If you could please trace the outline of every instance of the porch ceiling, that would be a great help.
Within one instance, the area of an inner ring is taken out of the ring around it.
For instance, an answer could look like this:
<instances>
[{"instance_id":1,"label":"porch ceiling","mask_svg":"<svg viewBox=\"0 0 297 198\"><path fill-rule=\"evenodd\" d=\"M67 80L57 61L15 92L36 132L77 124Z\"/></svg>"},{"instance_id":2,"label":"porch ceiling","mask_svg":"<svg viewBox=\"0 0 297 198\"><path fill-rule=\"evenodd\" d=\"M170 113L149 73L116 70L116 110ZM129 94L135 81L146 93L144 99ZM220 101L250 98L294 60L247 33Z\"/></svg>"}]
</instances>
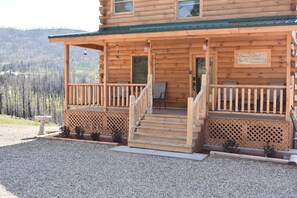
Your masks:
<instances>
[{"instance_id":1,"label":"porch ceiling","mask_svg":"<svg viewBox=\"0 0 297 198\"><path fill-rule=\"evenodd\" d=\"M85 48L97 50L103 50L103 46L102 45L92 44L73 44L73 46L75 46Z\"/></svg>"},{"instance_id":2,"label":"porch ceiling","mask_svg":"<svg viewBox=\"0 0 297 198\"><path fill-rule=\"evenodd\" d=\"M95 32L90 32L74 34L56 35L49 36L49 42L63 42L67 43L86 42L92 42L110 40L123 40L134 39L143 40L148 38L152 38L174 36L214 36L236 34L252 33L271 32L281 32L297 30L297 18L296 14L291 16L283 16L263 17L249 18L233 19L215 20L205 21L183 22L173 23L153 24L147 25L127 26L103 28Z\"/></svg>"}]
</instances>

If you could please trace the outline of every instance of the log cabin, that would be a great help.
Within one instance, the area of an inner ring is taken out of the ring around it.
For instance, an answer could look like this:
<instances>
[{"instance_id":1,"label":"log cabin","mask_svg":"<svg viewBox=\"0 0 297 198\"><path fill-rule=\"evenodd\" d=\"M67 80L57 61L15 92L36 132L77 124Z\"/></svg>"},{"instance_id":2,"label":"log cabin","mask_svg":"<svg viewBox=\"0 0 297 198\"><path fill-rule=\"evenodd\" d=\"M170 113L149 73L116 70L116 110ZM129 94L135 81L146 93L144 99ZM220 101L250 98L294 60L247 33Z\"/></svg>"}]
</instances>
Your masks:
<instances>
[{"instance_id":1,"label":"log cabin","mask_svg":"<svg viewBox=\"0 0 297 198\"><path fill-rule=\"evenodd\" d=\"M81 33L49 36L49 42L64 42L65 102L65 124L73 130L75 126L82 126L88 133L99 132L103 135L110 135L114 128L119 130L128 138L128 146L190 153L214 146L221 146L228 139L236 140L240 147L261 149L268 142L278 150L289 150L293 145L293 135L290 114L290 108L297 105L295 101L295 74L297 66L295 54L297 23L297 0L252 0L248 1L232 0L100 0L100 23L98 31ZM69 83L69 72L70 46L96 50L100 59L98 66L99 72L99 83L91 84ZM154 100L155 91L158 83L164 84L162 101Z\"/></svg>"}]
</instances>

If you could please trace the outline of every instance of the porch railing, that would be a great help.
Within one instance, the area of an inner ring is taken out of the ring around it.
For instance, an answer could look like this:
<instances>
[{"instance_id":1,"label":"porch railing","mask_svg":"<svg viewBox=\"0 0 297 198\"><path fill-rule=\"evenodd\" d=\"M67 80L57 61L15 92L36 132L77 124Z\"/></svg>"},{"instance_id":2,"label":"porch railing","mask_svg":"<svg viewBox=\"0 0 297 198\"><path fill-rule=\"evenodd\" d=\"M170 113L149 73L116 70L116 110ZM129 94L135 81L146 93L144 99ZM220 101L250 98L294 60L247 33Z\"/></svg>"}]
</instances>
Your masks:
<instances>
[{"instance_id":1,"label":"porch railing","mask_svg":"<svg viewBox=\"0 0 297 198\"><path fill-rule=\"evenodd\" d=\"M201 118L205 118L206 116L206 101L207 97L206 84L206 75L203 75L202 78L202 83L200 92L199 92L194 101L193 102L193 98L191 97L188 98L187 117L187 141L186 143L188 147L192 147L193 137L194 131L195 133L198 125L199 127L200 123L199 122Z\"/></svg>"},{"instance_id":2,"label":"porch railing","mask_svg":"<svg viewBox=\"0 0 297 198\"><path fill-rule=\"evenodd\" d=\"M129 96L132 95L133 95L137 98L145 87L147 85L145 84L109 84L107 85L108 89L108 106L111 107L129 107L130 100Z\"/></svg>"},{"instance_id":3,"label":"porch railing","mask_svg":"<svg viewBox=\"0 0 297 198\"><path fill-rule=\"evenodd\" d=\"M134 133L136 128L143 117L147 112L152 113L152 75L149 75L148 79L148 83L144 89L140 93L139 97L134 96L136 95L131 95L130 98L129 117L129 138L130 140L134 138Z\"/></svg>"},{"instance_id":4,"label":"porch railing","mask_svg":"<svg viewBox=\"0 0 297 198\"><path fill-rule=\"evenodd\" d=\"M69 93L68 100L68 105L71 106L103 106L103 99L104 95L103 90L103 84L90 84L76 83L72 83L68 85Z\"/></svg>"},{"instance_id":5,"label":"porch railing","mask_svg":"<svg viewBox=\"0 0 297 198\"><path fill-rule=\"evenodd\" d=\"M74 83L70 83L68 86L69 93L68 100L68 106L104 106L104 98L107 97L107 107L121 107L128 108L130 103L129 98L130 95L134 95L138 97L146 85L147 84L107 84L107 94L104 93L104 84L94 84Z\"/></svg>"},{"instance_id":6,"label":"porch railing","mask_svg":"<svg viewBox=\"0 0 297 198\"><path fill-rule=\"evenodd\" d=\"M241 113L248 113L265 114L280 115L285 114L285 94L286 86L274 86L244 85L210 85L211 96L210 99L210 111Z\"/></svg>"}]
</instances>

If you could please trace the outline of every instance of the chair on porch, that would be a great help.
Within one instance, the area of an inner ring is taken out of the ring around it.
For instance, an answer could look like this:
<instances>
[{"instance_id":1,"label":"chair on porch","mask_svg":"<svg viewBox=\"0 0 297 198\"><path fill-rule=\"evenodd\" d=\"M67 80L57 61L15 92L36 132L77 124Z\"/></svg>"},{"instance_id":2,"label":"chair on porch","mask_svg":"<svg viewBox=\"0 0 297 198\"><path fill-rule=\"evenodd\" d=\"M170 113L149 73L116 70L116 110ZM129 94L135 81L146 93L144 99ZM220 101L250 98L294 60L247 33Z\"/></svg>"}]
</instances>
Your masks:
<instances>
[{"instance_id":1,"label":"chair on porch","mask_svg":"<svg viewBox=\"0 0 297 198\"><path fill-rule=\"evenodd\" d=\"M163 103L165 110L166 108L166 102L165 98L166 94L165 95L166 91L166 88L167 82L154 82L153 85L153 99L154 101L158 101L158 103L159 103L157 107L159 108L157 109L160 109L162 104Z\"/></svg>"},{"instance_id":2,"label":"chair on porch","mask_svg":"<svg viewBox=\"0 0 297 198\"><path fill-rule=\"evenodd\" d=\"M296 112L293 106L291 106L291 109L290 114L291 120L293 124L293 148L296 149L297 149L297 123Z\"/></svg>"}]
</instances>

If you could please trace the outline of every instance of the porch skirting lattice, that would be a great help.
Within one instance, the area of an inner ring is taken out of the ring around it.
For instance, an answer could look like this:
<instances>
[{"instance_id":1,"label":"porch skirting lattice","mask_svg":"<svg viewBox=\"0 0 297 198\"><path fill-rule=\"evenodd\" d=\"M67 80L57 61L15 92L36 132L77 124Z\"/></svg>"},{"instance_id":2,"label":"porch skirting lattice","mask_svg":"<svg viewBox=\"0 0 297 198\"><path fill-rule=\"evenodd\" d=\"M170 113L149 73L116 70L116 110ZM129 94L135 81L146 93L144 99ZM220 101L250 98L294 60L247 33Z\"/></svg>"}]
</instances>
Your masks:
<instances>
[{"instance_id":1,"label":"porch skirting lattice","mask_svg":"<svg viewBox=\"0 0 297 198\"><path fill-rule=\"evenodd\" d=\"M289 150L291 143L291 131L290 122L282 121L261 120L225 118L208 118L206 122L206 144L210 145L214 145L221 146L228 139L234 139L239 145L239 147L252 148L263 149L263 147L268 141L278 150L282 150L284 151Z\"/></svg>"},{"instance_id":2,"label":"porch skirting lattice","mask_svg":"<svg viewBox=\"0 0 297 198\"><path fill-rule=\"evenodd\" d=\"M110 136L112 133L112 129L116 129L121 131L125 137L127 137L128 131L128 124L129 124L128 120L129 116L128 112L102 112L96 111L76 110L65 110L64 114L65 118L64 117L65 125L69 126L71 131L74 132L74 128L77 126L83 127L86 133L98 132L102 135Z\"/></svg>"}]
</instances>

